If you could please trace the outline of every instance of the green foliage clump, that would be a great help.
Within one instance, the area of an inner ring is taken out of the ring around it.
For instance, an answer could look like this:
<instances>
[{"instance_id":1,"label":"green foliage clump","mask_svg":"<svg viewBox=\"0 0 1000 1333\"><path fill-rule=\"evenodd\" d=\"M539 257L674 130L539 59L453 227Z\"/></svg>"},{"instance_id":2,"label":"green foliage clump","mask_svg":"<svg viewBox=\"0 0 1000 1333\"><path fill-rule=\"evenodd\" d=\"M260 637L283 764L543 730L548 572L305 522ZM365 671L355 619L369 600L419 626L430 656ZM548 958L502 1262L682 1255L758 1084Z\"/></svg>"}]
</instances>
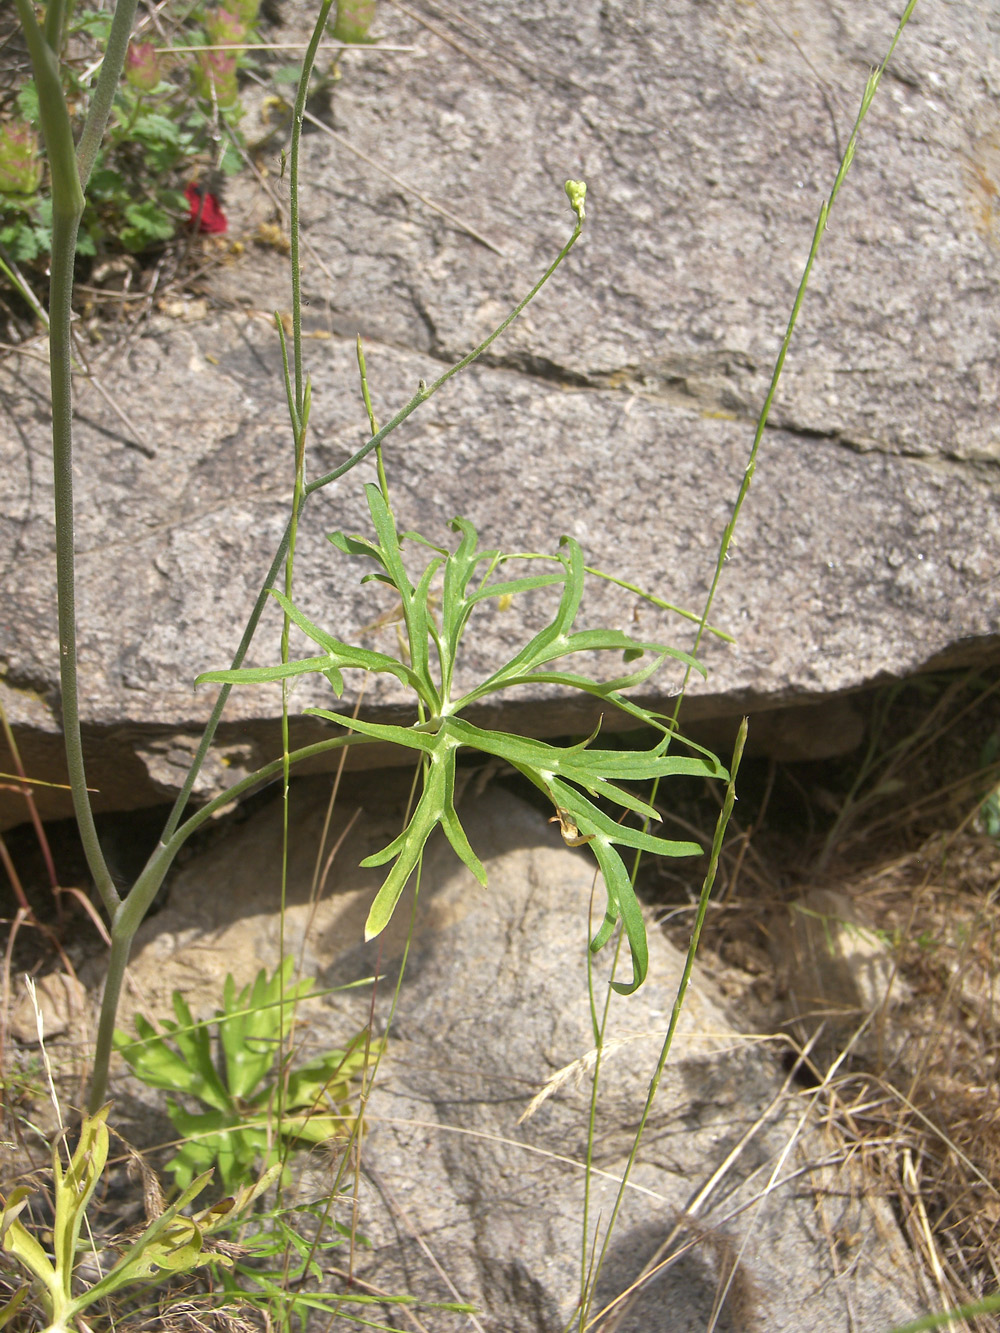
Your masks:
<instances>
[{"instance_id":1,"label":"green foliage clump","mask_svg":"<svg viewBox=\"0 0 1000 1333\"><path fill-rule=\"evenodd\" d=\"M262 968L252 985L237 993L232 975L225 980L222 1011L217 1011L215 1043L207 1023L194 1021L189 1006L178 990L172 995L176 1021L164 1021L162 1035L142 1016L135 1017L137 1040L115 1032L115 1047L144 1084L192 1098L208 1109L189 1111L173 1096L167 1098L168 1115L184 1144L167 1165L178 1187L185 1190L198 1175L216 1166L218 1181L228 1193L249 1177L259 1163L269 1169L281 1146L312 1145L335 1138L348 1138L358 1126L353 1086L379 1042L368 1042L362 1031L342 1050L332 1050L286 1073L280 1052L292 1029L297 1005L314 992L312 980L292 981L293 960L288 957L269 979Z\"/></svg>"},{"instance_id":2,"label":"green foliage clump","mask_svg":"<svg viewBox=\"0 0 1000 1333\"><path fill-rule=\"evenodd\" d=\"M647 823L660 820L655 808L621 783L646 782L680 774L725 779L725 768L708 752L687 756L666 753L676 735L663 717L627 698L621 691L644 683L669 657L702 672L695 658L668 645L638 640L618 630L572 630L584 594L585 566L580 544L566 536L551 561L557 572L495 578L506 562L541 559L480 549L473 524L459 517L451 525L460 537L454 551L437 546L416 532L398 533L384 484L365 486L376 540L335 532L329 541L344 554L373 561L377 571L365 577L390 586L399 597L406 642L398 657L346 644L312 623L284 594L273 592L288 618L323 652L275 667L206 672L198 680L230 683L277 681L313 672L324 675L338 696L344 691L343 668L391 674L414 692L419 721L411 727L368 722L330 710L306 709L359 735L416 750L424 759L422 792L406 828L389 845L363 862L366 867L394 863L375 899L366 924L367 939L384 930L431 834L439 824L458 855L484 886L485 870L469 843L454 806L457 755L463 747L501 758L528 778L550 800L567 842L591 847L602 872L607 896L605 917L590 946L596 951L609 941L620 919L632 954L633 980L613 983L622 994L632 992L646 977L648 954L644 919L618 846L676 857L700 854L699 844L660 838L607 812L608 802ZM661 739L645 752L594 748L596 733L578 744L562 747L504 731L480 729L460 714L490 695L521 685L550 684L581 691L661 732ZM490 599L499 603L548 586L562 590L551 622L475 688L457 695L455 686L459 649L474 610ZM598 681L556 664L580 652L620 654L632 668L610 680ZM414 585L403 561L403 539L433 552Z\"/></svg>"},{"instance_id":3,"label":"green foliage clump","mask_svg":"<svg viewBox=\"0 0 1000 1333\"><path fill-rule=\"evenodd\" d=\"M112 250L140 254L169 241L191 218L191 205L183 189L205 173L233 174L242 169L238 69L247 63L246 44L255 40L259 0L228 0L226 8L170 4L161 16L170 32L169 42L132 41L89 188L77 246L78 255L91 256ZM39 154L40 126L39 101L35 81L26 77L10 113L0 120L0 245L16 263L43 267L51 249L52 217L46 166ZM60 72L75 134L89 109L96 58L107 39L111 15L89 7L75 14L66 39L75 57L62 59Z\"/></svg>"},{"instance_id":4,"label":"green foliage clump","mask_svg":"<svg viewBox=\"0 0 1000 1333\"><path fill-rule=\"evenodd\" d=\"M76 1149L65 1167L60 1160L61 1145L58 1141L52 1155L53 1223L48 1236L21 1220L33 1192L26 1185L15 1188L6 1200L0 1198L0 1248L29 1278L0 1309L0 1328L10 1323L16 1329L29 1317L47 1333L87 1333L91 1326L90 1308L114 1297L142 1290L205 1267L232 1267L232 1256L212 1246L210 1236L240 1218L275 1180L277 1167L254 1184L242 1185L233 1196L190 1217L181 1212L207 1187L210 1172L192 1181L171 1206L163 1208L129 1243L120 1256L96 1283L81 1283L76 1268L88 1248L81 1235L93 1195L104 1174L110 1145L106 1122L109 1106L83 1120Z\"/></svg>"}]
</instances>

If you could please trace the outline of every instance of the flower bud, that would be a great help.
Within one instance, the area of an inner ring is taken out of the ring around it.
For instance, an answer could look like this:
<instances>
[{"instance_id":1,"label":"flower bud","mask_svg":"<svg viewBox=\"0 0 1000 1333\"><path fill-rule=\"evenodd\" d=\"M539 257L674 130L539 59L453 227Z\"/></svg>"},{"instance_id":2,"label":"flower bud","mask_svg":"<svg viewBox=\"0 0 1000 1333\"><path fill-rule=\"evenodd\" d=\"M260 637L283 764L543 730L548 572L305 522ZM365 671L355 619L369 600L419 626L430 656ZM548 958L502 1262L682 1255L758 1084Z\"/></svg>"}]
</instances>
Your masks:
<instances>
[{"instance_id":1,"label":"flower bud","mask_svg":"<svg viewBox=\"0 0 1000 1333\"><path fill-rule=\"evenodd\" d=\"M585 217L585 199L587 187L586 183L582 181L567 180L565 184L565 190L570 203L581 224Z\"/></svg>"},{"instance_id":2,"label":"flower bud","mask_svg":"<svg viewBox=\"0 0 1000 1333\"><path fill-rule=\"evenodd\" d=\"M128 83L141 92L152 92L161 81L158 54L152 43L133 43L128 48L125 64L125 76Z\"/></svg>"},{"instance_id":3,"label":"flower bud","mask_svg":"<svg viewBox=\"0 0 1000 1333\"><path fill-rule=\"evenodd\" d=\"M30 125L22 121L14 121L0 125L0 194L33 195L41 183L42 169L39 159L37 137Z\"/></svg>"},{"instance_id":4,"label":"flower bud","mask_svg":"<svg viewBox=\"0 0 1000 1333\"><path fill-rule=\"evenodd\" d=\"M335 40L347 43L359 43L367 40L367 35L374 19L376 10L375 0L337 0L336 11L336 19L331 28L331 33Z\"/></svg>"}]
</instances>

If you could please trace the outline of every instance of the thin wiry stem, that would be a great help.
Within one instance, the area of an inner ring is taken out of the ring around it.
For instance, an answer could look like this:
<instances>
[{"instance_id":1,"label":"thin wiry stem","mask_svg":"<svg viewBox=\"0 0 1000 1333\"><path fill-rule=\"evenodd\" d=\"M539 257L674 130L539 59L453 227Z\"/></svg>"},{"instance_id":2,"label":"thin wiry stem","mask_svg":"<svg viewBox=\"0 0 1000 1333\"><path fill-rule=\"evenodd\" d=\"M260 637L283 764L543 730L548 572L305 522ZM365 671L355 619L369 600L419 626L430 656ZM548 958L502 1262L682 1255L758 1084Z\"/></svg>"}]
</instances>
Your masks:
<instances>
[{"instance_id":1,"label":"thin wiry stem","mask_svg":"<svg viewBox=\"0 0 1000 1333\"><path fill-rule=\"evenodd\" d=\"M748 461L732 512L722 537L713 578L703 609L692 650L692 657L697 657L738 520L752 482L768 419L829 215L853 161L862 125L900 38L915 8L917 0L908 1L882 63L868 78L854 125L829 195L821 206L809 251L758 421ZM650 1083L647 1101L634 1140L621 1187L606 1231L601 1253L590 1280L587 1307L593 1297L624 1195L625 1186L637 1156L688 982L707 901L703 894L674 1009L659 1063ZM669 743L690 678L690 665L686 670L665 743ZM726 822L720 818L713 849L712 878ZM637 852L632 871L633 884L638 871L642 852ZM655 779L648 803L655 803L659 782ZM740 753L745 732L745 720L736 745ZM731 782L726 799L731 810ZM734 757L733 777L738 759Z\"/></svg>"},{"instance_id":2,"label":"thin wiry stem","mask_svg":"<svg viewBox=\"0 0 1000 1333\"><path fill-rule=\"evenodd\" d=\"M294 446L294 478L288 546L285 562L284 593L290 602L293 592L294 562L305 481L305 453L312 390L307 379L303 388L300 239L300 157L302 118L316 54L333 1L323 0L303 62L295 104L292 129L290 175L292 318L293 324L294 404L291 393L287 393ZM289 682L284 680L281 691L282 791L282 851L280 884L279 957L285 957L285 931L288 873L290 802ZM284 1118L287 1080L283 1073L278 1079L276 1112L279 1138ZM289 662L291 619L286 610L283 615L280 650L282 664ZM281 991L280 1031L285 1031L285 992ZM275 1052L275 1063L280 1069L284 1056L281 1050ZM282 353L287 382L287 353L282 338Z\"/></svg>"}]
</instances>

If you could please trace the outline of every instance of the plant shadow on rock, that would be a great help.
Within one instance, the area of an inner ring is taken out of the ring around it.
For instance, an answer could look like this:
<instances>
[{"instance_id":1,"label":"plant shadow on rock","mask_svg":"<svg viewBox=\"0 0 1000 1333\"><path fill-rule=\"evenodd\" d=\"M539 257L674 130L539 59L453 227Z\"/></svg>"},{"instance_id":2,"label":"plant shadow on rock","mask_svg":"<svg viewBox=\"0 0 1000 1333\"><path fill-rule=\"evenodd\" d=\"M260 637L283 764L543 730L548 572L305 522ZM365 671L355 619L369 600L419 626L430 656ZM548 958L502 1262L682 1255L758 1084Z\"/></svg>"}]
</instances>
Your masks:
<instances>
[{"instance_id":1,"label":"plant shadow on rock","mask_svg":"<svg viewBox=\"0 0 1000 1333\"><path fill-rule=\"evenodd\" d=\"M597 1327L614 1329L615 1333L670 1333L677 1328L715 1328L718 1333L749 1333L761 1327L757 1317L758 1296L748 1275L735 1261L732 1243L723 1233L703 1232L699 1229L671 1242L670 1250L674 1252L683 1241L695 1241L694 1248L654 1276ZM674 1229L652 1223L622 1231L612 1243L595 1295L593 1311L598 1312L640 1278L647 1266L654 1266L662 1257L661 1248ZM722 1302L715 1325L710 1324L717 1302Z\"/></svg>"}]
</instances>

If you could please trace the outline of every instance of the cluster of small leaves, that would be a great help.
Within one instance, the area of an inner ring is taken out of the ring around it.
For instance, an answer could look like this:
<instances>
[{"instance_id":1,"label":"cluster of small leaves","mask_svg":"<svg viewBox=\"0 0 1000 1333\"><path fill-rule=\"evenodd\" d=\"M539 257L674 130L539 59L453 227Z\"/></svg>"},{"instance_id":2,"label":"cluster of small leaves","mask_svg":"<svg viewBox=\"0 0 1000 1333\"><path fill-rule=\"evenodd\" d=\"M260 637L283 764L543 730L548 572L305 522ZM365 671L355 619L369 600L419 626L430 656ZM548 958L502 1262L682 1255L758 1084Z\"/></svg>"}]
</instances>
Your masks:
<instances>
[{"instance_id":1,"label":"cluster of small leaves","mask_svg":"<svg viewBox=\"0 0 1000 1333\"><path fill-rule=\"evenodd\" d=\"M87 1248L80 1237L88 1206L105 1170L109 1146L108 1106L83 1121L76 1148L66 1168L61 1162L62 1143L57 1141L52 1158L52 1178L55 1206L50 1236L46 1237L21 1220L33 1192L26 1186L17 1187L0 1205L0 1247L29 1277L0 1311L0 1327L35 1314L51 1330L86 1330L89 1326L82 1316L89 1308L121 1293L137 1291L205 1266L232 1267L233 1257L210 1246L211 1234L241 1218L275 1179L281 1168L275 1167L254 1185L242 1185L234 1195L190 1217L182 1213L207 1186L212 1172L199 1176L131 1241L107 1272L95 1284L80 1284L75 1271Z\"/></svg>"},{"instance_id":2,"label":"cluster of small leaves","mask_svg":"<svg viewBox=\"0 0 1000 1333\"><path fill-rule=\"evenodd\" d=\"M241 46L254 38L259 0L224 0L227 8L175 4L165 7L160 23L171 35L165 44L135 40L128 51L124 81L118 91L102 149L92 178L77 251L85 257L115 249L139 254L170 239L191 217L184 187L207 171L230 174L241 169L238 123L241 115L236 69L246 59ZM19 91L13 111L0 125L0 244L18 264L41 263L48 255L51 242L51 216L40 144L38 97L33 81L27 80ZM68 102L81 124L88 106L92 80L112 20L109 12L85 8L74 15L61 68ZM174 47L225 46L225 51L171 51Z\"/></svg>"},{"instance_id":3,"label":"cluster of small leaves","mask_svg":"<svg viewBox=\"0 0 1000 1333\"><path fill-rule=\"evenodd\" d=\"M458 1302L433 1302L406 1295L365 1295L356 1288L340 1293L331 1290L330 1257L342 1245L367 1246L371 1243L364 1236L331 1218L328 1198L313 1203L299 1204L292 1209L276 1208L259 1213L240 1231L238 1252L232 1265L214 1273L213 1292L224 1305L255 1308L266 1315L268 1326L277 1333L292 1333L307 1327L319 1313L333 1319L341 1317L372 1327L362 1314L367 1306L388 1306L466 1314L474 1313L474 1306Z\"/></svg>"},{"instance_id":4,"label":"cluster of small leaves","mask_svg":"<svg viewBox=\"0 0 1000 1333\"><path fill-rule=\"evenodd\" d=\"M344 643L315 625L282 593L273 593L291 621L322 650L320 654L278 666L207 672L197 680L236 683L286 680L307 673L323 674L340 697L345 667L392 674L416 695L418 721L410 727L368 722L330 710L306 710L360 735L415 750L423 757L423 788L406 828L389 845L363 862L367 866L393 864L371 907L366 926L367 939L384 930L432 832L439 824L460 858L484 886L487 878L458 818L454 803L457 755L463 747L503 759L530 780L550 800L567 842L591 847L602 871L607 897L605 917L590 946L596 951L609 941L620 919L631 950L633 979L614 984L623 994L633 991L646 976L648 953L643 917L618 846L678 857L701 853L699 844L662 839L624 821L629 812L648 823L659 818L654 808L621 783L639 783L680 774L724 779L726 770L709 751L683 757L666 753L676 738L663 718L624 696L622 691L643 683L670 657L700 672L702 668L691 656L664 644L638 640L618 630L572 631L584 592L585 569L582 549L568 536L552 560L558 571L503 579L494 576L509 561L527 558L479 548L474 525L459 517L452 524L460 539L455 550L440 548L413 531L399 535L386 493L371 483L365 489L377 540L334 533L329 540L344 554L373 561L378 570L366 577L390 586L399 597L406 644L399 657ZM502 731L485 730L460 717L462 712L492 694L520 685L543 684L582 691L662 732L662 740L646 751L595 749L594 736L565 748ZM549 587L562 590L551 622L477 687L454 696L459 647L476 606ZM612 680L600 682L555 664L579 652L619 652L632 669ZM414 585L403 562L402 539L417 543L434 552ZM616 819L603 806L620 806L624 817ZM431 610L432 598L439 602L437 621Z\"/></svg>"},{"instance_id":5,"label":"cluster of small leaves","mask_svg":"<svg viewBox=\"0 0 1000 1333\"><path fill-rule=\"evenodd\" d=\"M293 960L288 957L269 979L262 969L251 986L237 993L232 975L226 977L222 1008L213 1024L195 1021L180 991L172 994L176 1022L166 1021L161 1034L141 1015L135 1021L138 1040L116 1031L114 1045L139 1079L149 1086L184 1095L208 1109L190 1111L173 1096L167 1098L167 1112L183 1145L167 1166L181 1189L215 1164L222 1189L230 1191L261 1164L268 1168L277 1154L276 1144L311 1146L335 1138L346 1138L357 1128L354 1085L377 1042L367 1043L363 1031L343 1050L333 1050L285 1073L281 1053L294 1021L296 1006L313 992L312 980L292 982ZM283 1088L279 1118L279 1083Z\"/></svg>"},{"instance_id":6,"label":"cluster of small leaves","mask_svg":"<svg viewBox=\"0 0 1000 1333\"><path fill-rule=\"evenodd\" d=\"M257 41L259 0L218 0L214 5L172 0L157 7L157 30L169 34L165 40L134 40L127 55L124 80L118 91L102 149L92 177L78 243L78 254L86 257L117 250L138 254L161 246L192 221L194 206L188 189L194 181L237 173L245 161L239 123L243 116L238 71L254 62L246 46ZM27 78L7 112L0 114L0 246L17 264L43 264L51 248L51 206L47 196L35 83ZM107 11L87 8L74 15L62 66L68 102L81 123L112 16ZM364 42L374 17L374 0L340 0L330 34L343 42Z\"/></svg>"}]
</instances>

